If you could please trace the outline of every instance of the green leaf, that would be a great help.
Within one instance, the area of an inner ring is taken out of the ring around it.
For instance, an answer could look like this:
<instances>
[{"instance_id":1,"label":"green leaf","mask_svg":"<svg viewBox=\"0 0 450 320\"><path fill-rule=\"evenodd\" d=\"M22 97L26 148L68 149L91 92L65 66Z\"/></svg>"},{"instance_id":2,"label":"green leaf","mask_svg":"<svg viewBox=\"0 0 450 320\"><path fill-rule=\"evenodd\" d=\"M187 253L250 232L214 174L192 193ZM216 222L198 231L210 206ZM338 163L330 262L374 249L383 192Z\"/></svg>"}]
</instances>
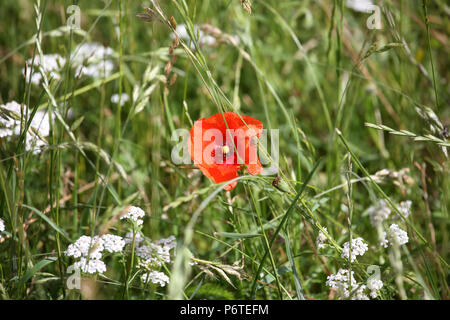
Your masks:
<instances>
[{"instance_id":1,"label":"green leaf","mask_svg":"<svg viewBox=\"0 0 450 320\"><path fill-rule=\"evenodd\" d=\"M33 207L26 205L21 205L24 207L31 210L35 213L51 226L54 230L61 234L65 239L71 242L73 242L72 241L65 231L60 228L48 217L43 213L37 209Z\"/></svg>"},{"instance_id":2,"label":"green leaf","mask_svg":"<svg viewBox=\"0 0 450 320\"><path fill-rule=\"evenodd\" d=\"M35 265L31 268L26 271L24 275L20 280L19 283L19 287L24 285L27 281L33 277L36 273L49 264L54 262L58 259L55 257L50 257L44 259L40 261Z\"/></svg>"},{"instance_id":3,"label":"green leaf","mask_svg":"<svg viewBox=\"0 0 450 320\"><path fill-rule=\"evenodd\" d=\"M218 236L228 238L238 239L253 238L262 236L261 234L255 233L238 233L220 232L216 232L215 231L214 236Z\"/></svg>"},{"instance_id":4,"label":"green leaf","mask_svg":"<svg viewBox=\"0 0 450 320\"><path fill-rule=\"evenodd\" d=\"M70 129L71 131L75 131L81 124L84 120L85 118L86 117L82 116L80 117L76 120L75 120Z\"/></svg>"},{"instance_id":5,"label":"green leaf","mask_svg":"<svg viewBox=\"0 0 450 320\"><path fill-rule=\"evenodd\" d=\"M305 300L304 294L303 293L303 289L301 284L301 280L297 271L297 267L294 259L294 255L291 248L290 243L289 233L287 232L286 231L285 239L287 256L293 273L294 281L295 286L298 300Z\"/></svg>"}]
</instances>

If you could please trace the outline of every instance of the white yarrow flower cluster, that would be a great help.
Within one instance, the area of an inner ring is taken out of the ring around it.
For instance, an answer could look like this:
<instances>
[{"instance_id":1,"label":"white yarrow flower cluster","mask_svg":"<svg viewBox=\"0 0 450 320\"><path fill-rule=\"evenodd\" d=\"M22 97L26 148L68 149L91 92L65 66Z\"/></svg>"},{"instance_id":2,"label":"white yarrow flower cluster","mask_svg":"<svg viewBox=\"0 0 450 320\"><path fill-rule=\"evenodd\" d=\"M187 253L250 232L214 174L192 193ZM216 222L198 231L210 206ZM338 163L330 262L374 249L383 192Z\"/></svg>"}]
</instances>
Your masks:
<instances>
[{"instance_id":1,"label":"white yarrow flower cluster","mask_svg":"<svg viewBox=\"0 0 450 320\"><path fill-rule=\"evenodd\" d=\"M76 67L77 67L75 73L77 77L83 75L95 78L104 78L110 76L114 68L114 64L112 58L114 54L114 50L101 44L94 42L92 43L85 43L78 45L74 51L71 59Z\"/></svg>"},{"instance_id":2,"label":"white yarrow flower cluster","mask_svg":"<svg viewBox=\"0 0 450 320\"><path fill-rule=\"evenodd\" d=\"M106 272L106 266L104 262L102 260L98 259L90 259L83 257L81 257L79 261L76 261L73 265L76 270L79 270L84 273L93 274L99 273L101 274L105 272Z\"/></svg>"},{"instance_id":3,"label":"white yarrow flower cluster","mask_svg":"<svg viewBox=\"0 0 450 320\"><path fill-rule=\"evenodd\" d=\"M386 201L382 199L375 205L368 208L371 224L375 227L380 224L390 216L391 210L388 206Z\"/></svg>"},{"instance_id":4,"label":"white yarrow flower cluster","mask_svg":"<svg viewBox=\"0 0 450 320\"><path fill-rule=\"evenodd\" d=\"M400 202L398 207L400 212L401 212L404 217L406 218L410 215L411 211L412 202L411 200L408 200Z\"/></svg>"},{"instance_id":5,"label":"white yarrow flower cluster","mask_svg":"<svg viewBox=\"0 0 450 320\"><path fill-rule=\"evenodd\" d=\"M151 282L155 284L159 284L162 287L169 283L169 277L165 274L162 272L156 271L152 271L142 275L141 278L144 283L148 283Z\"/></svg>"},{"instance_id":6,"label":"white yarrow flower cluster","mask_svg":"<svg viewBox=\"0 0 450 320\"><path fill-rule=\"evenodd\" d=\"M141 208L133 206L131 206L128 210L128 212L122 216L121 217L120 219L122 220L124 219L128 219L136 223L138 226L143 224L143 220L142 219L145 215L145 213Z\"/></svg>"},{"instance_id":7,"label":"white yarrow flower cluster","mask_svg":"<svg viewBox=\"0 0 450 320\"><path fill-rule=\"evenodd\" d=\"M29 129L26 135L25 146L26 151L30 151L35 154L40 153L42 147L46 145L46 142L41 139L49 135L50 129L49 117L47 111L41 110L35 111L35 113L31 121ZM10 102L0 106L0 108L14 114L16 118L8 115L6 119L0 116L0 138L16 136L21 134L20 116L24 120L23 125L30 119L32 112L25 104L23 107L23 111L20 104L15 101Z\"/></svg>"},{"instance_id":8,"label":"white yarrow flower cluster","mask_svg":"<svg viewBox=\"0 0 450 320\"><path fill-rule=\"evenodd\" d=\"M389 242L386 238L386 232L383 232L383 236L380 242L380 246L385 247L383 248L387 248L389 244Z\"/></svg>"},{"instance_id":9,"label":"white yarrow flower cluster","mask_svg":"<svg viewBox=\"0 0 450 320\"><path fill-rule=\"evenodd\" d=\"M357 256L363 256L366 251L368 250L368 246L363 240L361 237L359 237L355 239L352 239L351 252L351 263L355 260ZM343 246L343 250L341 256L342 258L349 259L350 257L350 247L349 242L345 242Z\"/></svg>"},{"instance_id":10,"label":"white yarrow flower cluster","mask_svg":"<svg viewBox=\"0 0 450 320\"><path fill-rule=\"evenodd\" d=\"M101 259L102 255L102 251L104 250L104 243L103 239L97 236L92 237L83 235L74 243L69 245L65 253L67 256L77 258L84 257L88 257L94 259Z\"/></svg>"},{"instance_id":11,"label":"white yarrow flower cluster","mask_svg":"<svg viewBox=\"0 0 450 320\"><path fill-rule=\"evenodd\" d=\"M388 205L388 203L382 199L375 205L370 206L367 210L369 214L370 220L373 227L377 227L378 226L390 218L391 210ZM397 206L402 215L406 218L411 214L412 200L401 201ZM400 215L396 214L396 215L392 216L392 219L400 218Z\"/></svg>"},{"instance_id":12,"label":"white yarrow flower cluster","mask_svg":"<svg viewBox=\"0 0 450 320\"><path fill-rule=\"evenodd\" d=\"M82 235L75 243L69 245L65 252L66 256L72 257L78 259L74 264L75 269L79 269L83 272L92 274L97 273L102 273L106 271L106 267L104 263L101 259L105 250L110 253L122 252L126 242L119 236L108 234L104 235L91 237Z\"/></svg>"},{"instance_id":13,"label":"white yarrow flower cluster","mask_svg":"<svg viewBox=\"0 0 450 320\"><path fill-rule=\"evenodd\" d=\"M337 289L340 299L345 299L351 297L352 300L369 300L368 296L364 293L366 286L361 284L360 286L356 281L354 277L354 273L352 270L349 278L349 270L345 269L339 269L336 274L332 274L327 277L326 285L333 288ZM351 291L349 290L351 286Z\"/></svg>"},{"instance_id":14,"label":"white yarrow flower cluster","mask_svg":"<svg viewBox=\"0 0 450 320\"><path fill-rule=\"evenodd\" d=\"M41 68L48 78L57 80L61 79L60 71L61 71L66 63L66 59L58 54L48 54L43 56L42 62L39 55L36 55L34 59L34 65L32 57L26 61L27 67L28 68L21 70L28 81L30 75L31 73L31 82L36 85L40 85L42 81L42 75L38 68ZM33 63L33 68L31 67Z\"/></svg>"},{"instance_id":15,"label":"white yarrow flower cluster","mask_svg":"<svg viewBox=\"0 0 450 320\"><path fill-rule=\"evenodd\" d=\"M131 245L133 241L133 232L129 232L127 233L126 234L124 240L127 245ZM140 233L136 233L134 241L135 241L135 246L139 246L142 241L144 241L144 239Z\"/></svg>"},{"instance_id":16,"label":"white yarrow flower cluster","mask_svg":"<svg viewBox=\"0 0 450 320\"><path fill-rule=\"evenodd\" d=\"M122 252L124 247L126 244L123 238L119 236L108 234L106 234L102 236L104 249L110 253L121 252Z\"/></svg>"},{"instance_id":17,"label":"white yarrow flower cluster","mask_svg":"<svg viewBox=\"0 0 450 320\"><path fill-rule=\"evenodd\" d=\"M402 245L408 243L409 239L407 232L403 230L396 224L392 224L389 228L388 233L384 232L383 234L383 238L380 244L382 246L386 248L387 248L389 244L392 245L395 243L399 244L397 245Z\"/></svg>"},{"instance_id":18,"label":"white yarrow flower cluster","mask_svg":"<svg viewBox=\"0 0 450 320\"><path fill-rule=\"evenodd\" d=\"M316 239L316 244L317 250L320 250L324 248L327 241L327 237L325 235L322 231L320 231L317 238ZM327 229L328 228L324 227L324 230L327 231Z\"/></svg>"},{"instance_id":19,"label":"white yarrow flower cluster","mask_svg":"<svg viewBox=\"0 0 450 320\"><path fill-rule=\"evenodd\" d=\"M162 245L170 249L172 249L176 247L176 237L172 235L167 238L165 238L155 241L160 245Z\"/></svg>"},{"instance_id":20,"label":"white yarrow flower cluster","mask_svg":"<svg viewBox=\"0 0 450 320\"><path fill-rule=\"evenodd\" d=\"M143 267L160 266L164 263L168 263L172 262L170 252L176 246L175 237L171 235L171 237L153 242L136 246L136 255L142 259L141 264Z\"/></svg>"},{"instance_id":21,"label":"white yarrow flower cluster","mask_svg":"<svg viewBox=\"0 0 450 320\"><path fill-rule=\"evenodd\" d=\"M383 287L383 283L381 280L377 279L369 279L367 283L367 287L370 291L370 295L372 298L376 298L378 295L377 291L381 289Z\"/></svg>"},{"instance_id":22,"label":"white yarrow flower cluster","mask_svg":"<svg viewBox=\"0 0 450 320\"><path fill-rule=\"evenodd\" d=\"M143 237L136 233L135 240L135 248L136 256L139 257L138 267L145 272L141 277L142 281L145 283L151 282L155 284L158 284L163 287L169 282L169 278L164 273L157 270L165 263L172 263L171 250L176 247L176 238L173 236L155 241L152 241ZM128 233L125 240L130 245L132 242L133 233Z\"/></svg>"}]
</instances>

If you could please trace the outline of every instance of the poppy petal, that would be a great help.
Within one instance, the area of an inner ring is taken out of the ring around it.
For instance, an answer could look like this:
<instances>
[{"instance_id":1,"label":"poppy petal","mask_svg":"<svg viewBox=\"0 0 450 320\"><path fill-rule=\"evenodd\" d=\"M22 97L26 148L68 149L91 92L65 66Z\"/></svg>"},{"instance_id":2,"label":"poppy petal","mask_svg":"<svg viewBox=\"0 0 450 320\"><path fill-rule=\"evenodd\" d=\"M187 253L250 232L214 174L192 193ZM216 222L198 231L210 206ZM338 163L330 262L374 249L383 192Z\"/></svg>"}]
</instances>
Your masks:
<instances>
[{"instance_id":1,"label":"poppy petal","mask_svg":"<svg viewBox=\"0 0 450 320\"><path fill-rule=\"evenodd\" d=\"M257 156L257 145L253 141L254 137L260 137L263 127L261 122L251 117L237 114L233 112L227 112L225 113L218 113L208 118L203 118L196 121L193 126L190 132L190 137L188 141L188 150L195 164L202 172L207 177L216 183L220 183L228 181L238 177L238 171L242 164L246 165L249 173L254 175L258 174L263 170ZM232 143L236 144L236 152L227 154L228 151L223 154L224 159L229 160L234 160L230 163L224 163L216 161L217 152L222 152L225 145L232 149ZM237 180L223 187L227 190L232 190L237 184ZM230 143L229 140L227 129L232 130L233 139Z\"/></svg>"},{"instance_id":2,"label":"poppy petal","mask_svg":"<svg viewBox=\"0 0 450 320\"><path fill-rule=\"evenodd\" d=\"M259 160L258 160L256 164L248 164L247 167L247 171L252 175L257 175L261 173L263 169L263 168Z\"/></svg>"}]
</instances>

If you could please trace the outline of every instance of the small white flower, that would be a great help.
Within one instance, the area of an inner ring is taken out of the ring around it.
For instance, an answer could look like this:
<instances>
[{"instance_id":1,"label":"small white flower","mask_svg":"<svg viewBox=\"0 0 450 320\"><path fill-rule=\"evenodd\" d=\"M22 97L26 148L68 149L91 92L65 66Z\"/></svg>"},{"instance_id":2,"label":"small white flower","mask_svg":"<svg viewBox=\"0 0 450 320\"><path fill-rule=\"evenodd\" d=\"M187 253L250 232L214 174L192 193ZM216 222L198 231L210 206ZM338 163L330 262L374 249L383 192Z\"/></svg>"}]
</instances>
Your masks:
<instances>
[{"instance_id":1,"label":"small white flower","mask_svg":"<svg viewBox=\"0 0 450 320\"><path fill-rule=\"evenodd\" d=\"M103 242L104 248L105 250L111 253L116 252L122 252L124 247L126 244L123 238L119 236L108 234L106 234L101 237L104 243Z\"/></svg>"},{"instance_id":2,"label":"small white flower","mask_svg":"<svg viewBox=\"0 0 450 320\"><path fill-rule=\"evenodd\" d=\"M325 243L327 242L327 238L322 231L320 231L317 238L316 239L316 244L317 250L319 250L325 247ZM327 231L327 229L328 228L324 227L324 230Z\"/></svg>"},{"instance_id":3,"label":"small white flower","mask_svg":"<svg viewBox=\"0 0 450 320\"><path fill-rule=\"evenodd\" d=\"M156 244L152 245L155 255L164 262L166 263L170 263L171 262L170 251L173 247L167 246L154 245Z\"/></svg>"},{"instance_id":4,"label":"small white flower","mask_svg":"<svg viewBox=\"0 0 450 320\"><path fill-rule=\"evenodd\" d=\"M84 43L77 46L73 53L71 58L75 66L77 66L75 73L77 77L84 75L94 78L101 78L108 77L112 72L114 68L114 64L111 59L114 54L114 50L95 42L91 43Z\"/></svg>"},{"instance_id":5,"label":"small white flower","mask_svg":"<svg viewBox=\"0 0 450 320\"><path fill-rule=\"evenodd\" d=\"M131 245L133 241L133 232L127 232L124 239L125 243ZM144 241L144 239L140 233L136 233L135 238L135 245L136 247L139 246L142 241Z\"/></svg>"},{"instance_id":6,"label":"small white flower","mask_svg":"<svg viewBox=\"0 0 450 320\"><path fill-rule=\"evenodd\" d=\"M383 286L383 282L380 280L376 279L372 279L367 282L367 287L370 291L370 295L372 298L376 298L378 296L377 291L381 289Z\"/></svg>"},{"instance_id":7,"label":"small white flower","mask_svg":"<svg viewBox=\"0 0 450 320\"><path fill-rule=\"evenodd\" d=\"M345 269L339 269L336 274L332 274L327 277L326 285L331 287L337 289L341 299L350 297L351 294L351 300L368 300L369 298L364 293L365 288L366 290L366 285L358 285L354 277L354 272L352 271L349 277L349 270ZM349 290L351 286L351 291Z\"/></svg>"},{"instance_id":8,"label":"small white flower","mask_svg":"<svg viewBox=\"0 0 450 320\"><path fill-rule=\"evenodd\" d=\"M143 260L140 266L148 270L156 266L160 266L164 263L168 263L172 262L171 253L170 251L176 247L176 239L173 235L169 237L152 242L148 244L144 244L140 245L135 241L136 244L135 249L136 255Z\"/></svg>"},{"instance_id":9,"label":"small white flower","mask_svg":"<svg viewBox=\"0 0 450 320\"><path fill-rule=\"evenodd\" d=\"M410 200L406 200L408 201L403 201L399 203L399 209L403 216L406 218L410 215L411 211L412 201Z\"/></svg>"},{"instance_id":10,"label":"small white flower","mask_svg":"<svg viewBox=\"0 0 450 320\"><path fill-rule=\"evenodd\" d=\"M376 227L378 225L388 218L391 212L391 210L388 206L386 201L382 199L374 206L369 207L368 210L369 215L372 226Z\"/></svg>"},{"instance_id":11,"label":"small white flower","mask_svg":"<svg viewBox=\"0 0 450 320\"><path fill-rule=\"evenodd\" d=\"M140 218L143 218L145 216L145 212L140 208L139 207L131 206L126 214L125 214L119 219L129 219L135 222L138 226L143 224L143 220Z\"/></svg>"},{"instance_id":12,"label":"small white flower","mask_svg":"<svg viewBox=\"0 0 450 320\"><path fill-rule=\"evenodd\" d=\"M356 258L357 255L362 256L368 249L368 245L364 242L362 238L358 237L358 238L352 240L351 251L351 262L353 262ZM350 257L350 249L349 242L345 242L343 246L343 250L341 256L342 258L349 259Z\"/></svg>"},{"instance_id":13,"label":"small white flower","mask_svg":"<svg viewBox=\"0 0 450 320\"><path fill-rule=\"evenodd\" d=\"M409 240L407 232L403 230L396 224L392 224L389 228L387 236L388 239L390 244L392 245L395 243L399 244L397 245L402 245L407 244Z\"/></svg>"},{"instance_id":14,"label":"small white flower","mask_svg":"<svg viewBox=\"0 0 450 320\"><path fill-rule=\"evenodd\" d=\"M352 293L352 295L351 299L354 300L369 300L369 298L364 292L366 288L366 286L364 285L359 285L359 286L356 290L356 292Z\"/></svg>"},{"instance_id":15,"label":"small white flower","mask_svg":"<svg viewBox=\"0 0 450 320\"><path fill-rule=\"evenodd\" d=\"M84 257L83 256L80 260L74 263L74 268L80 270L84 273L94 274L98 273L102 273L106 272L106 266L104 262L98 259L88 259Z\"/></svg>"},{"instance_id":16,"label":"small white flower","mask_svg":"<svg viewBox=\"0 0 450 320\"><path fill-rule=\"evenodd\" d=\"M168 276L162 272L155 271L151 271L151 272L146 273L141 276L142 281L145 283L151 282L155 284L159 284L162 287L164 287L169 281L170 280Z\"/></svg>"},{"instance_id":17,"label":"small white flower","mask_svg":"<svg viewBox=\"0 0 450 320\"><path fill-rule=\"evenodd\" d=\"M175 248L176 246L176 240L175 236L172 235L167 238L164 238L157 241L157 243L163 245L163 246L168 248L169 249Z\"/></svg>"},{"instance_id":18,"label":"small white flower","mask_svg":"<svg viewBox=\"0 0 450 320\"><path fill-rule=\"evenodd\" d=\"M124 247L126 244L123 238L119 236L108 234L92 237L83 235L72 244L70 244L65 252L66 256L72 257L78 259L73 265L75 268L80 270L84 273L94 274L97 273L104 273L106 270L106 265L101 259L105 250L110 253L122 252Z\"/></svg>"},{"instance_id":19,"label":"small white flower","mask_svg":"<svg viewBox=\"0 0 450 320\"><path fill-rule=\"evenodd\" d=\"M144 260L142 259L139 260L138 264L138 268L141 269L148 271L152 271L153 270L157 267L161 267L161 263L155 258L151 257L149 258Z\"/></svg>"},{"instance_id":20,"label":"small white flower","mask_svg":"<svg viewBox=\"0 0 450 320\"><path fill-rule=\"evenodd\" d=\"M42 68L42 69L47 76L56 80L59 80L61 77L59 72L60 72L66 63L66 59L58 54L49 54L47 55L43 55L43 59L42 62L39 55L35 56L33 68L31 68L33 61L32 57L26 61L27 65L26 74L25 73L25 68L22 72L28 81L31 72L31 82L36 85L40 85L42 81L42 76L38 68Z\"/></svg>"},{"instance_id":21,"label":"small white flower","mask_svg":"<svg viewBox=\"0 0 450 320\"><path fill-rule=\"evenodd\" d=\"M49 117L47 111L43 110L37 110L35 113L31 121L30 127L27 133L25 143L25 149L35 154L41 151L41 147L46 145L46 142L41 139L41 137L49 136L50 128ZM14 101L12 101L4 105L1 105L1 108L6 110L13 114L4 118L0 117L0 138L6 137L17 136L21 134L21 127L20 120L16 119L22 117L24 122L30 119L32 112L26 105L21 106L20 104ZM16 118L12 117L15 115Z\"/></svg>"},{"instance_id":22,"label":"small white flower","mask_svg":"<svg viewBox=\"0 0 450 320\"><path fill-rule=\"evenodd\" d=\"M81 64L88 63L86 64L96 63L107 58L109 58L114 54L114 50L108 47L106 47L101 44L96 42L90 43L83 43L78 45L73 52L71 57L72 61L76 64Z\"/></svg>"},{"instance_id":23,"label":"small white flower","mask_svg":"<svg viewBox=\"0 0 450 320\"><path fill-rule=\"evenodd\" d=\"M94 78L105 78L109 76L112 72L114 68L114 63L109 60L105 60L107 61L101 61L97 63L85 66L83 65L78 66L75 72L76 76L79 77L83 75Z\"/></svg>"},{"instance_id":24,"label":"small white flower","mask_svg":"<svg viewBox=\"0 0 450 320\"><path fill-rule=\"evenodd\" d=\"M161 246L152 242L150 245L142 245L136 248L136 255L141 258L145 260L149 263L150 261L156 265L160 266L162 262L167 263L171 262L170 252L170 248L166 246Z\"/></svg>"},{"instance_id":25,"label":"small white flower","mask_svg":"<svg viewBox=\"0 0 450 320\"><path fill-rule=\"evenodd\" d=\"M129 95L125 93L124 93L120 96L118 95L120 94L113 94L111 97L111 102L115 104L118 104L119 102L119 97L122 97L121 98L120 100L121 106L125 104L125 103L129 101Z\"/></svg>"},{"instance_id":26,"label":"small white flower","mask_svg":"<svg viewBox=\"0 0 450 320\"><path fill-rule=\"evenodd\" d=\"M348 285L350 282L352 287L356 286L356 281L354 278L354 273L352 270L350 278L349 276L349 270L340 268L336 274L332 274L327 277L326 285L339 290L339 291L343 291L348 290L349 285Z\"/></svg>"},{"instance_id":27,"label":"small white flower","mask_svg":"<svg viewBox=\"0 0 450 320\"><path fill-rule=\"evenodd\" d=\"M380 242L380 246L385 247L383 248L387 248L389 243L389 242L386 238L386 232L383 232L383 236L381 241Z\"/></svg>"},{"instance_id":28,"label":"small white flower","mask_svg":"<svg viewBox=\"0 0 450 320\"><path fill-rule=\"evenodd\" d=\"M152 259L153 259L152 254L153 251L151 246L147 245L143 245L136 247L135 251L136 255L137 256L145 260Z\"/></svg>"},{"instance_id":29,"label":"small white flower","mask_svg":"<svg viewBox=\"0 0 450 320\"><path fill-rule=\"evenodd\" d=\"M402 230L397 224L392 224L389 228L388 232L383 232L383 238L381 242L380 241L380 245L386 248L387 248L389 244L392 245L395 243L399 244L397 245L402 245L408 243L409 239L406 231Z\"/></svg>"},{"instance_id":30,"label":"small white flower","mask_svg":"<svg viewBox=\"0 0 450 320\"><path fill-rule=\"evenodd\" d=\"M96 236L92 238L90 236L86 236L82 235L74 244L69 245L65 253L67 256L77 258L83 257L88 257L88 255L90 259L101 259L102 255L102 251L104 250L104 240Z\"/></svg>"}]
</instances>

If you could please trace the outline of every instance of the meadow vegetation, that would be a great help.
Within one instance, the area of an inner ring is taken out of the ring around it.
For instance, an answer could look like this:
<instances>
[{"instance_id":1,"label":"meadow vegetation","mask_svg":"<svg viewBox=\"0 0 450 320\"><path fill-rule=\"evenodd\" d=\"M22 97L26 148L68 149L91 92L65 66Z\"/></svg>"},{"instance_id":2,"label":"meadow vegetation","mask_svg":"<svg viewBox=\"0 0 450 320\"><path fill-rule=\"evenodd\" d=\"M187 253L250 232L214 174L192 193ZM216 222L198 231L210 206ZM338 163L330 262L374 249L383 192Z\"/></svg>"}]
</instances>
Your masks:
<instances>
[{"instance_id":1,"label":"meadow vegetation","mask_svg":"<svg viewBox=\"0 0 450 320\"><path fill-rule=\"evenodd\" d=\"M398 0L368 1L324 0L100 0L1 0L0 13L0 299L448 299L450 176L448 159L450 110L449 20L450 6L443 0ZM235 189L225 191L223 183L214 183L193 164L174 164L173 151L179 140L174 133L179 129L190 130L196 120L229 111L259 120L265 129L279 129L279 159L271 159L278 172L270 175L251 175L242 168ZM377 4L382 28L368 28L368 19L377 13L360 7ZM79 7L80 21L75 18Z\"/></svg>"}]
</instances>

